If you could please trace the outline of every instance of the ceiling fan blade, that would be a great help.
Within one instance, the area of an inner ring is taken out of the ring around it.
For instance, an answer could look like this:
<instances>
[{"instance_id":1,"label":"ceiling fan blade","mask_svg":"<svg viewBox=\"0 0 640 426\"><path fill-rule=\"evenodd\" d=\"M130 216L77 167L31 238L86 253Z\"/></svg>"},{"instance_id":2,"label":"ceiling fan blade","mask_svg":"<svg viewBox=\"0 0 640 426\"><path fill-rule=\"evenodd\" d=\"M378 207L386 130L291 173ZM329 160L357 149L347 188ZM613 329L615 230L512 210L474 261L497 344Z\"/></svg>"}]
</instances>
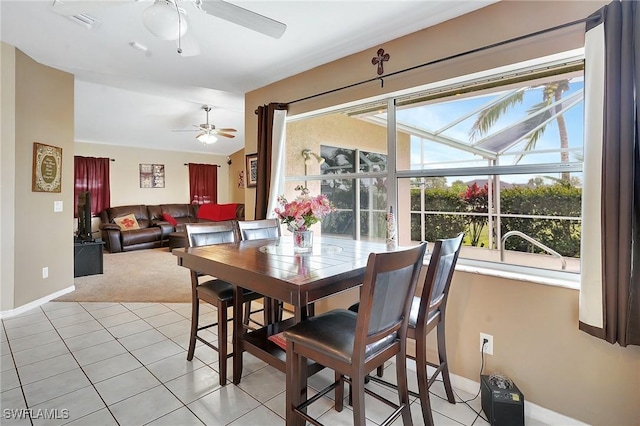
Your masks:
<instances>
[{"instance_id":1,"label":"ceiling fan blade","mask_svg":"<svg viewBox=\"0 0 640 426\"><path fill-rule=\"evenodd\" d=\"M196 4L205 12L212 15L263 34L273 38L280 38L284 33L287 27L285 24L272 19L249 10L221 0L199 0Z\"/></svg>"},{"instance_id":2,"label":"ceiling fan blade","mask_svg":"<svg viewBox=\"0 0 640 426\"><path fill-rule=\"evenodd\" d=\"M201 131L201 129L175 129L170 131L174 132L194 132Z\"/></svg>"},{"instance_id":3,"label":"ceiling fan blade","mask_svg":"<svg viewBox=\"0 0 640 426\"><path fill-rule=\"evenodd\" d=\"M236 136L228 133L217 132L216 135L219 136L230 138L234 138Z\"/></svg>"},{"instance_id":4,"label":"ceiling fan blade","mask_svg":"<svg viewBox=\"0 0 640 426\"><path fill-rule=\"evenodd\" d=\"M215 130L218 130L216 131L223 132L237 132L237 130L232 128L220 128Z\"/></svg>"}]
</instances>

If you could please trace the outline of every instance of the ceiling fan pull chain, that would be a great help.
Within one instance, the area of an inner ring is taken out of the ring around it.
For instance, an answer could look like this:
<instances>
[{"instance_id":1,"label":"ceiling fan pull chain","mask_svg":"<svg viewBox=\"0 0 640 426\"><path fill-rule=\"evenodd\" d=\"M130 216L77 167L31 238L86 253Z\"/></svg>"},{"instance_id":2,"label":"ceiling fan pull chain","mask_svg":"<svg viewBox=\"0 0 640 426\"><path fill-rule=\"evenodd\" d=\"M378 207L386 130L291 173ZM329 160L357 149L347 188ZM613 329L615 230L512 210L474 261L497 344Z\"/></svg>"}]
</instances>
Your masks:
<instances>
[{"instance_id":1,"label":"ceiling fan pull chain","mask_svg":"<svg viewBox=\"0 0 640 426\"><path fill-rule=\"evenodd\" d=\"M181 42L182 38L181 33L181 16L179 8L177 2L174 2L174 3L178 17L178 45L177 52L178 54L182 54Z\"/></svg>"}]
</instances>

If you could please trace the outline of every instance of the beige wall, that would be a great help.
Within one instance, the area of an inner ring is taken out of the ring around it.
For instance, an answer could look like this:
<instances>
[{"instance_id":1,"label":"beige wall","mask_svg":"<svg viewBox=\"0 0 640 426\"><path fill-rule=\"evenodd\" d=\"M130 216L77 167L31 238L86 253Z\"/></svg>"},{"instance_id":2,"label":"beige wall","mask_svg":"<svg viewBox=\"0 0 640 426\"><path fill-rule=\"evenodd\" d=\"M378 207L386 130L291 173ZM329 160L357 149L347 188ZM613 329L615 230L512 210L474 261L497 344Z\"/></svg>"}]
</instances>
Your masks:
<instances>
[{"instance_id":1,"label":"beige wall","mask_svg":"<svg viewBox=\"0 0 640 426\"><path fill-rule=\"evenodd\" d=\"M2 309L12 309L73 285L73 183L74 79L72 75L39 64L11 46L2 44L2 63L3 88L2 101L2 154L2 228ZM31 192L33 145L35 141L62 148L63 155L61 193ZM63 201L63 212L53 213L54 201ZM48 278L42 278L43 267L48 267ZM9 230L9 226L15 231L15 238Z\"/></svg>"},{"instance_id":2,"label":"beige wall","mask_svg":"<svg viewBox=\"0 0 640 426\"><path fill-rule=\"evenodd\" d=\"M245 159L245 152L243 148L230 156L232 163L229 167L229 202L238 203L245 203L244 194L246 182ZM242 185L239 185L239 175L242 171L243 181Z\"/></svg>"},{"instance_id":3,"label":"beige wall","mask_svg":"<svg viewBox=\"0 0 640 426\"><path fill-rule=\"evenodd\" d=\"M15 258L14 254L15 222L15 133L15 61L16 49L0 41L0 177L0 308L0 312L14 307L14 264Z\"/></svg>"},{"instance_id":4,"label":"beige wall","mask_svg":"<svg viewBox=\"0 0 640 426\"><path fill-rule=\"evenodd\" d=\"M578 291L457 271L454 277L448 316L447 340L452 372L477 382L480 364L479 331L494 335L494 356L488 356L485 372L502 372L513 378L524 393L526 400L559 413L591 424L608 425L640 425L640 347L619 348L578 331ZM375 70L370 61L381 46L392 58L384 67L388 73L586 17L609 1L567 2L503 1L470 14L330 63L251 92L245 96L246 152L256 152L257 129L256 106L273 102L285 102L375 77ZM452 77L580 47L584 43L583 25L575 27L428 67L385 79L383 89L377 81L289 106L289 116L403 90ZM254 190L246 190L245 197L247 204L254 204ZM348 300L339 298L326 305L348 306Z\"/></svg>"},{"instance_id":5,"label":"beige wall","mask_svg":"<svg viewBox=\"0 0 640 426\"><path fill-rule=\"evenodd\" d=\"M107 157L115 160L110 163L111 206L138 204L189 203L189 182L188 167L185 163L216 164L221 166L218 170L218 203L225 203L230 202L229 191L229 167L225 156L219 155L204 154L135 148L113 145L95 144L76 142L74 146L75 155L93 157ZM165 164L165 188L140 188L139 181L139 166L141 164Z\"/></svg>"},{"instance_id":6,"label":"beige wall","mask_svg":"<svg viewBox=\"0 0 640 426\"><path fill-rule=\"evenodd\" d=\"M189 162L221 165L218 174L218 200L222 203L231 202L229 191L229 167L226 162L226 156L175 152L83 143L74 143L74 79L72 75L39 64L12 46L1 42L1 125L0 174L2 181L0 188L0 296L0 311L10 311L73 285L73 236L76 225L73 216L73 155L109 157L115 159L111 164L111 205L136 204L189 203L188 168L184 164ZM35 141L63 148L62 193L40 193L31 191L33 145ZM165 188L143 189L139 187L139 163L165 163ZM54 201L63 201L63 212L53 213ZM48 267L49 278L42 279L43 267Z\"/></svg>"}]
</instances>

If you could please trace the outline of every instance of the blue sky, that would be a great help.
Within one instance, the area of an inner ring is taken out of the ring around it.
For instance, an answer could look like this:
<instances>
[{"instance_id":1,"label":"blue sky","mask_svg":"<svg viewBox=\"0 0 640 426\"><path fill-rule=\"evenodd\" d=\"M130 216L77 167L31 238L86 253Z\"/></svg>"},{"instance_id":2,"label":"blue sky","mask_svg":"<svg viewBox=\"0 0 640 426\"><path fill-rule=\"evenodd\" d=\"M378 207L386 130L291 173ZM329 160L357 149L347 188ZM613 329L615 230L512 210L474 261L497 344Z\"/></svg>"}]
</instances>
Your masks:
<instances>
[{"instance_id":1,"label":"blue sky","mask_svg":"<svg viewBox=\"0 0 640 426\"><path fill-rule=\"evenodd\" d=\"M435 131L476 109L501 96L505 92L498 92L490 94L448 101L397 110L397 123L406 123L426 130ZM424 148L426 168L435 167L439 168L444 167L477 166L486 165L486 161L475 155L437 143L412 136L411 151L413 169L420 169L420 146L421 140ZM542 100L542 87L534 87L526 90L522 104L516 104L495 123L489 132L492 134L527 116L527 111ZM569 146L582 148L583 142L583 101L564 112L568 135ZM560 147L557 122L554 120L547 125L543 137L536 143L536 150L555 149ZM476 118L475 114L442 133L444 135L468 143L470 130ZM556 162L561 161L559 152L525 156L518 164L530 164ZM583 88L583 79L571 79L570 90L563 95L568 96ZM514 156L507 156L502 158L501 164L513 164ZM523 176L517 180L527 182L531 175ZM517 145L517 150L521 150L526 143L522 142ZM473 162L462 162L465 160L477 160ZM449 164L441 164L444 162L452 162Z\"/></svg>"}]
</instances>

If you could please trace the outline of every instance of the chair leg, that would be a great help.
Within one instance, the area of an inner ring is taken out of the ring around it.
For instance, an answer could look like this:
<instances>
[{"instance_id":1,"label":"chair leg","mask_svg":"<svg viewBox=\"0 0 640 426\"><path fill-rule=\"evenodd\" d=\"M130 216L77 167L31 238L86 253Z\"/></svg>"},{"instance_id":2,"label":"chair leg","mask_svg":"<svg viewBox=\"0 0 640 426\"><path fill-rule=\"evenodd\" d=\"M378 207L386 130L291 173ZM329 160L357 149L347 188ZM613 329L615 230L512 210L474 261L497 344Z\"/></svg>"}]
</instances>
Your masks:
<instances>
[{"instance_id":1,"label":"chair leg","mask_svg":"<svg viewBox=\"0 0 640 426\"><path fill-rule=\"evenodd\" d=\"M377 368L377 373L376 373L379 378L383 377L384 371L384 363Z\"/></svg>"},{"instance_id":2,"label":"chair leg","mask_svg":"<svg viewBox=\"0 0 640 426\"><path fill-rule=\"evenodd\" d=\"M336 371L335 374L335 381L338 383L335 389L335 410L339 412L343 411L344 401L344 382L343 375Z\"/></svg>"},{"instance_id":3,"label":"chair leg","mask_svg":"<svg viewBox=\"0 0 640 426\"><path fill-rule=\"evenodd\" d=\"M263 299L263 322L265 326L272 323L274 318L275 318L275 313L273 310L273 301L271 298L265 297Z\"/></svg>"},{"instance_id":4,"label":"chair leg","mask_svg":"<svg viewBox=\"0 0 640 426\"><path fill-rule=\"evenodd\" d=\"M427 369L426 338L418 338L416 341L416 364L418 388L423 418L425 426L432 426L434 425L429 396Z\"/></svg>"},{"instance_id":5,"label":"chair leg","mask_svg":"<svg viewBox=\"0 0 640 426\"><path fill-rule=\"evenodd\" d=\"M362 373L362 375L356 374L351 378L352 396L352 405L353 411L354 425L366 425L365 414L365 388L364 377L365 373Z\"/></svg>"},{"instance_id":6,"label":"chair leg","mask_svg":"<svg viewBox=\"0 0 640 426\"><path fill-rule=\"evenodd\" d=\"M227 336L228 332L227 323L227 314L228 306L224 303L220 303L217 308L218 310L218 352L220 384L222 386L226 386L227 366Z\"/></svg>"},{"instance_id":7,"label":"chair leg","mask_svg":"<svg viewBox=\"0 0 640 426\"><path fill-rule=\"evenodd\" d=\"M289 342L287 346L286 379L286 408L285 413L287 426L302 426L306 422L294 411L294 407L296 407L306 400L307 376L306 366L307 360L296 353L293 349L293 344Z\"/></svg>"},{"instance_id":8,"label":"chair leg","mask_svg":"<svg viewBox=\"0 0 640 426\"><path fill-rule=\"evenodd\" d=\"M306 312L308 317L312 317L315 316L315 303L310 303L306 305Z\"/></svg>"},{"instance_id":9,"label":"chair leg","mask_svg":"<svg viewBox=\"0 0 640 426\"><path fill-rule=\"evenodd\" d=\"M409 426L413 425L411 416L409 395L407 377L406 356L403 350L396 357L396 363L397 379L399 402L401 406L404 405L402 412L403 424L405 426Z\"/></svg>"},{"instance_id":10,"label":"chair leg","mask_svg":"<svg viewBox=\"0 0 640 426\"><path fill-rule=\"evenodd\" d=\"M244 303L244 313L243 324L246 328L249 325L251 313L251 307L252 301L248 301ZM234 314L235 316L235 311Z\"/></svg>"},{"instance_id":11,"label":"chair leg","mask_svg":"<svg viewBox=\"0 0 640 426\"><path fill-rule=\"evenodd\" d=\"M443 367L441 372L447 398L450 403L455 404L455 400L452 388L449 371L446 352L445 325L444 321L441 320L438 324L437 329L437 338L439 361Z\"/></svg>"},{"instance_id":12,"label":"chair leg","mask_svg":"<svg viewBox=\"0 0 640 426\"><path fill-rule=\"evenodd\" d=\"M196 338L198 326L199 316L199 301L194 294L192 302L192 312L191 325L190 340L187 358L188 361L192 361L194 355L196 343Z\"/></svg>"}]
</instances>

